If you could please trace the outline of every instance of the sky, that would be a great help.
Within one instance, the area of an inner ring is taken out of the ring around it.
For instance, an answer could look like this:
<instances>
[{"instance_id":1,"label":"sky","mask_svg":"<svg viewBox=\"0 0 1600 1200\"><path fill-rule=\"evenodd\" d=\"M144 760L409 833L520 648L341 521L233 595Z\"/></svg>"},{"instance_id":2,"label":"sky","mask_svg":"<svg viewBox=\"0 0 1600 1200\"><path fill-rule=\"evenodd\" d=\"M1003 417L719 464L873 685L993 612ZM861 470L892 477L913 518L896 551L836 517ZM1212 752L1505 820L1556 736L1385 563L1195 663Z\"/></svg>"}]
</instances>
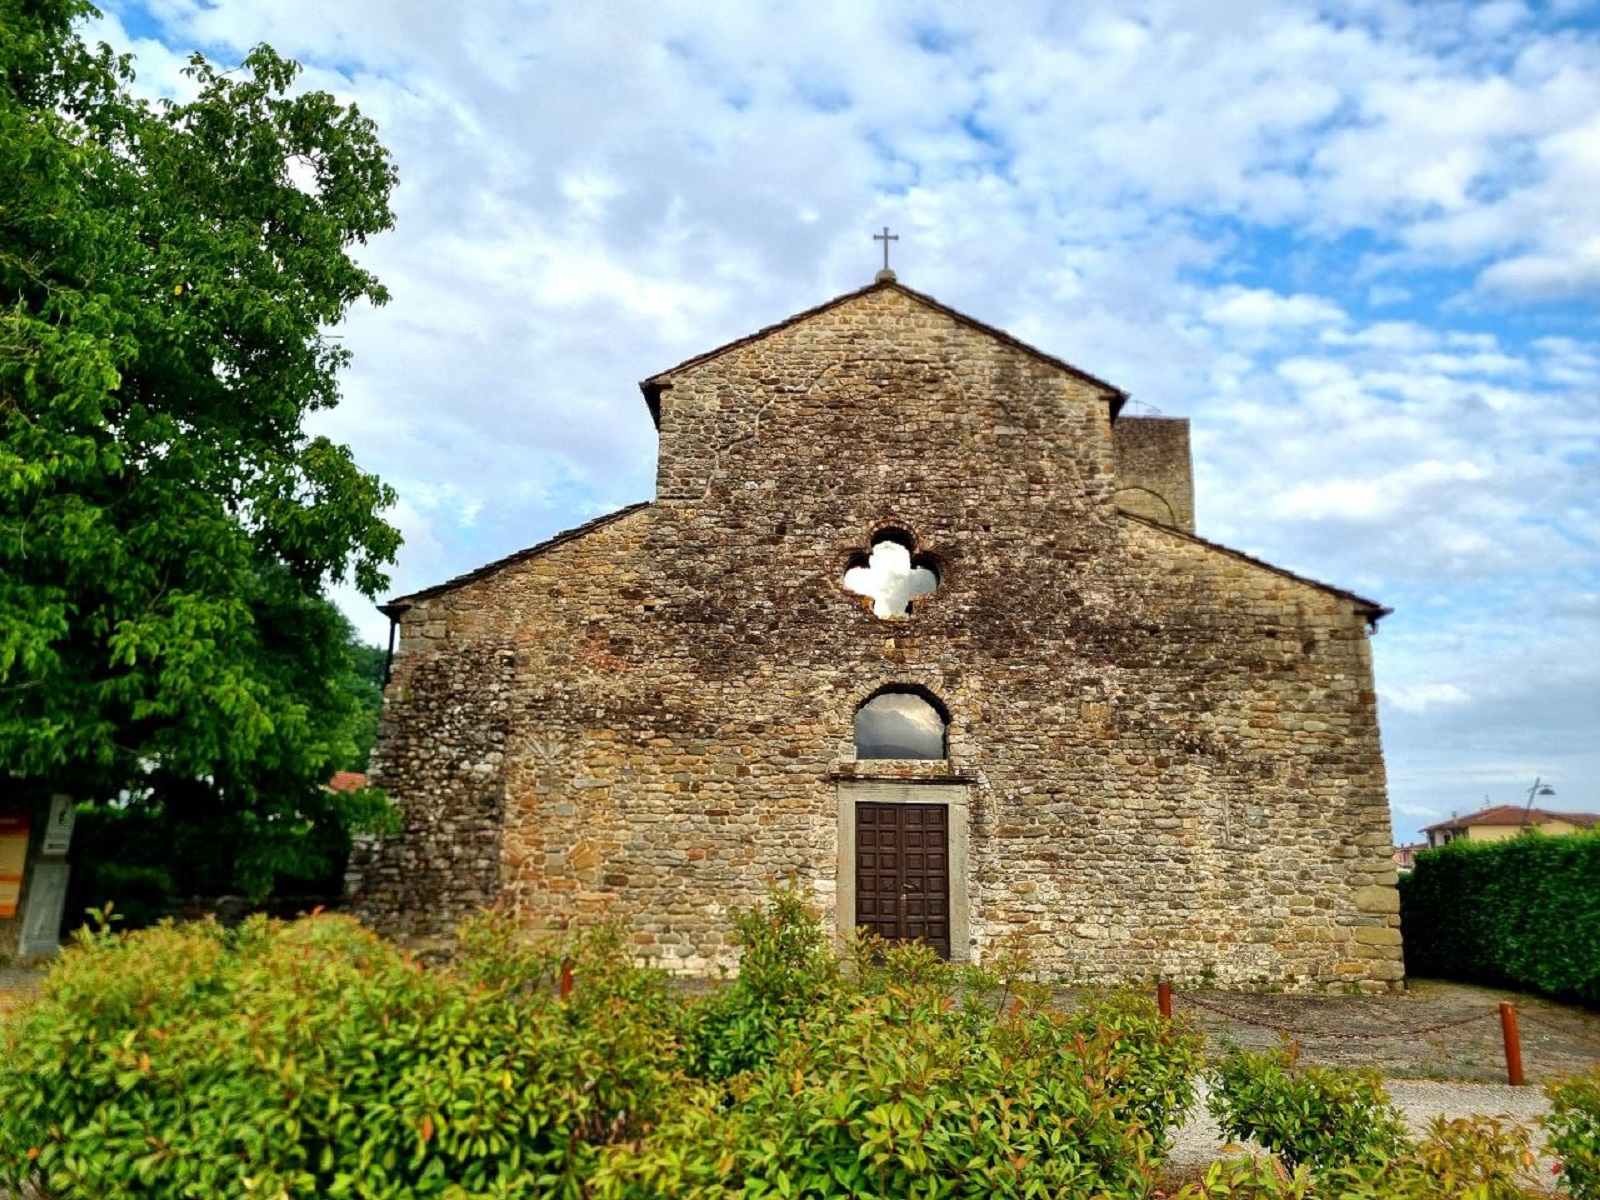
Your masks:
<instances>
[{"instance_id":1,"label":"sky","mask_svg":"<svg viewBox=\"0 0 1600 1200\"><path fill-rule=\"evenodd\" d=\"M113 0L85 32L136 54L142 90L181 96L188 53L230 64L263 41L306 65L305 86L329 90L375 120L398 165L397 227L357 253L393 292L387 307L358 309L339 332L354 355L341 406L317 421L401 494L392 516L406 537L390 594L426 587L651 494L656 437L636 382L666 367L871 281L882 252L870 235L891 226L900 281L1130 391L1135 411L1192 419L1199 534L1394 607L1372 641L1396 841L1452 813L1526 801L1536 777L1555 789L1543 808L1600 812L1600 2L1398 2L879 3L866 0L742 3L351 0ZM348 590L341 602L370 641L388 633L371 604Z\"/></svg>"}]
</instances>

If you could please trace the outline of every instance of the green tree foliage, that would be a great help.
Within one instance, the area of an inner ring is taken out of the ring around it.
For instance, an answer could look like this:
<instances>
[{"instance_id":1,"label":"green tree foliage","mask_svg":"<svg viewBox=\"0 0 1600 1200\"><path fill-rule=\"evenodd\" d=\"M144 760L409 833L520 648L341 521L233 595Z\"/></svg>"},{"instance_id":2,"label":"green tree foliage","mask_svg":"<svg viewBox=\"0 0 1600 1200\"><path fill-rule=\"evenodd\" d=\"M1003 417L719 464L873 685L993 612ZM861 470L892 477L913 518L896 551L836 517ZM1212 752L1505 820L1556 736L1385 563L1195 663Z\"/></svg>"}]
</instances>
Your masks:
<instances>
[{"instance_id":1,"label":"green tree foliage","mask_svg":"<svg viewBox=\"0 0 1600 1200\"><path fill-rule=\"evenodd\" d=\"M400 539L380 515L393 493L356 465L347 447L305 432L306 415L333 405L346 352L326 333L357 301L383 302L383 288L349 256L352 245L389 226L393 168L369 120L323 93L295 93L296 67L263 46L230 74L193 59L194 100L151 103L133 96L131 62L82 43L75 26L93 11L84 0L0 0L0 353L0 769L14 792L62 791L100 801L150 786L153 777L201 784L260 839L256 878L294 866L307 829L340 800L320 790L332 770L358 758L359 700L340 684L349 667L347 627L322 592L342 577L374 595ZM340 819L371 811L362 797Z\"/></svg>"},{"instance_id":2,"label":"green tree foliage","mask_svg":"<svg viewBox=\"0 0 1600 1200\"><path fill-rule=\"evenodd\" d=\"M381 713L385 672L388 656L386 649L364 643L352 636L347 645L348 665L340 681L341 690L355 703L357 718L352 730L353 749L348 759L337 764L342 769L365 772L376 737L378 719Z\"/></svg>"},{"instance_id":3,"label":"green tree foliage","mask_svg":"<svg viewBox=\"0 0 1600 1200\"><path fill-rule=\"evenodd\" d=\"M315 803L299 802L295 821L284 829L265 824L278 810L239 804L211 780L187 778L155 767L113 803L82 807L72 840L73 869L66 911L67 926L76 928L89 910L113 905L123 929L139 928L181 911L189 898L242 894L260 901L270 889L297 899L338 895L349 850L352 813L371 824L382 814L380 798L320 795ZM381 706L385 652L360 642L346 624L346 664L337 681L338 690L355 705L348 713L325 713L325 720L347 722L347 745L332 765L338 769L365 770Z\"/></svg>"},{"instance_id":4,"label":"green tree foliage","mask_svg":"<svg viewBox=\"0 0 1600 1200\"><path fill-rule=\"evenodd\" d=\"M1412 974L1507 985L1600 1004L1600 830L1559 836L1531 833L1491 844L1458 841L1419 856L1414 871L1401 879L1400 889L1407 964Z\"/></svg>"}]
</instances>

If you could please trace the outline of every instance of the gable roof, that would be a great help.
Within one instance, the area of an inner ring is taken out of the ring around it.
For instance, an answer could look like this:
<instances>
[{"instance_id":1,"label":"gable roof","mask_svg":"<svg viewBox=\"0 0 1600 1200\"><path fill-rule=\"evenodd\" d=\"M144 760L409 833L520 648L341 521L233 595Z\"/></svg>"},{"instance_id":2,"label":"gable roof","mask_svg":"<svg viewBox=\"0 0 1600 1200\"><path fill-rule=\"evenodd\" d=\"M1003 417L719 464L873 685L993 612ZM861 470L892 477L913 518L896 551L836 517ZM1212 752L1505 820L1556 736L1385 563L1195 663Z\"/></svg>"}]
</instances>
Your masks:
<instances>
[{"instance_id":1,"label":"gable roof","mask_svg":"<svg viewBox=\"0 0 1600 1200\"><path fill-rule=\"evenodd\" d=\"M1391 608L1347 590L1291 571L1245 553L1154 520L1118 509L1119 516L1263 569L1280 576L1349 601L1375 627L1378 621L1394 612Z\"/></svg>"},{"instance_id":2,"label":"gable roof","mask_svg":"<svg viewBox=\"0 0 1600 1200\"><path fill-rule=\"evenodd\" d=\"M404 596L398 597L379 607L379 611L393 618L417 601L433 597L494 574L507 567L532 559L560 546L574 541L651 506L651 502L644 501L623 508L557 534L546 540L441 583Z\"/></svg>"},{"instance_id":3,"label":"gable roof","mask_svg":"<svg viewBox=\"0 0 1600 1200\"><path fill-rule=\"evenodd\" d=\"M931 296L900 284L890 272L883 274L868 286L844 294L745 336L683 361L642 381L640 385L655 425L659 430L661 393L671 386L671 376L753 343L875 291L891 290L934 310L956 322L1065 372L1104 391L1110 404L1110 415L1114 420L1129 397L1124 390L1000 330L945 305Z\"/></svg>"},{"instance_id":4,"label":"gable roof","mask_svg":"<svg viewBox=\"0 0 1600 1200\"><path fill-rule=\"evenodd\" d=\"M1423 833L1472 826L1520 826L1525 823L1535 825L1554 820L1558 820L1581 827L1590 827L1600 823L1600 815L1587 813L1556 812L1517 805L1497 805L1425 827Z\"/></svg>"}]
</instances>

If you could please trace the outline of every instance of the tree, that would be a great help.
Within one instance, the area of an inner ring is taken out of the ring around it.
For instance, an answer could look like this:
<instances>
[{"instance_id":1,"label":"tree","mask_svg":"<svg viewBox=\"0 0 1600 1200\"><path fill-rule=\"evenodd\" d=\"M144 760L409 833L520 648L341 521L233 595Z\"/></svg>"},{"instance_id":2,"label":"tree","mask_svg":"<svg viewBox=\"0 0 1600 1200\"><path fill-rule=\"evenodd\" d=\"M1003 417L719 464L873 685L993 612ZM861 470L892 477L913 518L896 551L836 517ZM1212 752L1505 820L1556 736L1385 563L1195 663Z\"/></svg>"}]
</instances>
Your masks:
<instances>
[{"instance_id":1,"label":"tree","mask_svg":"<svg viewBox=\"0 0 1600 1200\"><path fill-rule=\"evenodd\" d=\"M366 772L376 736L378 720L381 713L383 688L389 656L385 649L361 642L352 632L348 645L350 664L341 682L342 689L355 700L359 715L354 732L355 754L339 765L345 769Z\"/></svg>"},{"instance_id":2,"label":"tree","mask_svg":"<svg viewBox=\"0 0 1600 1200\"><path fill-rule=\"evenodd\" d=\"M0 767L13 791L65 791L89 800L139 792L158 778L202 789L254 837L251 890L290 868L316 822L356 817L371 798L335 798L319 786L353 754L358 701L340 682L349 668L348 627L323 594L329 584L348 577L369 597L385 586L400 536L381 516L394 493L356 465L348 448L305 431L306 415L335 405L346 351L327 333L357 301L384 302L383 287L350 256L352 247L389 226L394 169L369 120L323 92L294 92L297 66L260 46L236 73L223 74L196 55L188 70L199 92L191 102L147 102L131 94L132 60L83 44L76 25L95 11L83 0L0 0L0 373Z\"/></svg>"}]
</instances>

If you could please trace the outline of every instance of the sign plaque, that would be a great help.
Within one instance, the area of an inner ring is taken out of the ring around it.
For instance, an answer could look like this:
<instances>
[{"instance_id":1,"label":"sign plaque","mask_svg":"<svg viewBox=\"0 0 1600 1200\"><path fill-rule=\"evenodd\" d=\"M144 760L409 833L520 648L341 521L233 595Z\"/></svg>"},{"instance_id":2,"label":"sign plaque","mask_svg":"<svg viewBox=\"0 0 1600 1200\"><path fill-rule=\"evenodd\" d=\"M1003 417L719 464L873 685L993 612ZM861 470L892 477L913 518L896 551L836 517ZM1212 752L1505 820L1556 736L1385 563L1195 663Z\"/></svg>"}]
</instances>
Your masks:
<instances>
[{"instance_id":1,"label":"sign plaque","mask_svg":"<svg viewBox=\"0 0 1600 1200\"><path fill-rule=\"evenodd\" d=\"M76 819L76 807L71 797L62 793L52 796L48 824L44 832L41 853L46 856L65 856L68 851Z\"/></svg>"},{"instance_id":2,"label":"sign plaque","mask_svg":"<svg viewBox=\"0 0 1600 1200\"><path fill-rule=\"evenodd\" d=\"M0 813L0 919L15 919L17 915L30 835L31 817L25 813Z\"/></svg>"}]
</instances>

